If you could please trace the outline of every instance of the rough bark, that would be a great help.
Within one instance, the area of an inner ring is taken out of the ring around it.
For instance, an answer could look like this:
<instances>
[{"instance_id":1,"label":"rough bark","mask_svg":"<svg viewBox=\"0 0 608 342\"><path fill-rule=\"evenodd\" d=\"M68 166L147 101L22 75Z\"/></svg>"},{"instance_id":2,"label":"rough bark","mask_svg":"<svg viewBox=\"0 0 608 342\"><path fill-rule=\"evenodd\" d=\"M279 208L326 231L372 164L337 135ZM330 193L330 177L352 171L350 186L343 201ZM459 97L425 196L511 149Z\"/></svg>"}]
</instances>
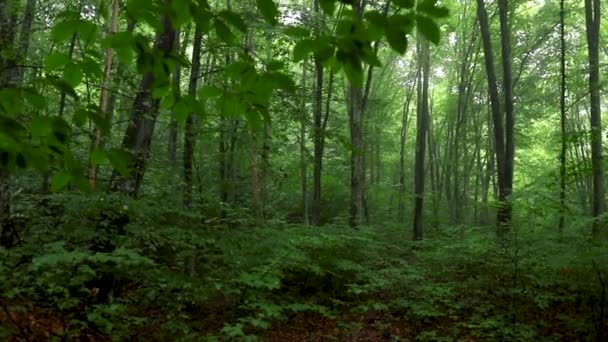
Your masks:
<instances>
[{"instance_id":1,"label":"rough bark","mask_svg":"<svg viewBox=\"0 0 608 342\"><path fill-rule=\"evenodd\" d=\"M564 0L560 0L560 118L561 140L560 163L560 216L558 228L560 232L562 232L565 224L566 200L566 167L567 143L566 120L566 73L565 52L566 48L565 37L565 11Z\"/></svg>"},{"instance_id":2,"label":"rough bark","mask_svg":"<svg viewBox=\"0 0 608 342\"><path fill-rule=\"evenodd\" d=\"M110 86L112 78L112 71L114 63L114 51L112 48L108 48L106 52L103 77L100 98L100 114L108 119L108 112L110 101ZM119 0L115 0L112 2L110 19L108 23L108 35L112 35L116 33L118 29ZM91 151L100 148L103 144L102 139L103 139L101 130L97 127L93 135L93 139L91 145ZM99 167L89 162L89 182L91 187L95 189Z\"/></svg>"},{"instance_id":3,"label":"rough bark","mask_svg":"<svg viewBox=\"0 0 608 342\"><path fill-rule=\"evenodd\" d=\"M604 178L602 160L602 136L599 73L599 41L601 16L600 5L600 0L585 0L585 9L586 33L588 50L589 72L590 115L591 135L591 155L592 167L593 189L592 214L595 219L592 228L592 232L595 237L599 237L602 229L602 227L599 217L603 214L605 209L604 190Z\"/></svg>"},{"instance_id":4,"label":"rough bark","mask_svg":"<svg viewBox=\"0 0 608 342\"><path fill-rule=\"evenodd\" d=\"M512 92L513 86L511 60L511 44L510 13L509 4L508 0L498 0L499 9L501 40L503 79L504 111L505 111L505 140L504 181L500 191L502 200L498 210L497 220L499 225L499 229L501 234L510 229L512 212L511 196L513 188L514 152L515 152L514 137L514 102Z\"/></svg>"},{"instance_id":5,"label":"rough bark","mask_svg":"<svg viewBox=\"0 0 608 342\"><path fill-rule=\"evenodd\" d=\"M10 66L13 52L14 34L14 27L11 23L12 19L15 15L13 1L0 1L0 89L14 86L11 81L10 73L11 71ZM2 246L6 236L12 235L10 223L11 203L11 177L8 169L5 169L0 166L0 246Z\"/></svg>"},{"instance_id":6,"label":"rough bark","mask_svg":"<svg viewBox=\"0 0 608 342\"><path fill-rule=\"evenodd\" d=\"M313 189L313 196L311 217L313 225L320 225L321 221L321 196L322 186L321 182L323 158L323 147L324 133L322 125L323 111L323 95L324 73L324 68L321 61L315 59L314 65L315 79L315 84L313 120L314 150ZM316 36L321 35L321 29L322 15L320 8L319 0L314 0L314 12L316 17L315 32Z\"/></svg>"},{"instance_id":7,"label":"rough bark","mask_svg":"<svg viewBox=\"0 0 608 342\"><path fill-rule=\"evenodd\" d=\"M407 133L409 128L410 116L409 114L411 101L416 85L415 81L408 91L404 103L401 121L400 140L399 165L399 175L398 210L397 218L399 223L405 223L405 195L406 191L405 180L405 152ZM417 80L418 76L414 78Z\"/></svg>"},{"instance_id":8,"label":"rough bark","mask_svg":"<svg viewBox=\"0 0 608 342\"><path fill-rule=\"evenodd\" d=\"M184 171L184 181L185 185L183 202L186 207L191 207L192 203L192 193L194 188L193 179L193 158L196 145L196 115L193 113L189 113L184 128L184 150L183 155ZM189 80L188 96L195 97L198 86L198 81L200 72L201 60L201 53L203 34L200 25L196 25L195 30L191 62L192 64Z\"/></svg>"},{"instance_id":9,"label":"rough bark","mask_svg":"<svg viewBox=\"0 0 608 342\"><path fill-rule=\"evenodd\" d=\"M500 226L499 232L503 230L506 224L510 223L510 210L508 202L508 188L510 188L507 184L507 167L505 143L505 132L503 124L503 119L500 100L498 92L498 85L495 68L487 11L483 0L477 0L478 5L477 10L485 60L485 67L487 76L488 88L494 135L494 152L497 166L496 168L498 176L498 198L500 209L499 209L497 225Z\"/></svg>"},{"instance_id":10,"label":"rough bark","mask_svg":"<svg viewBox=\"0 0 608 342\"><path fill-rule=\"evenodd\" d=\"M414 240L421 240L423 237L423 216L424 196L425 174L425 156L427 140L427 134L429 118L429 108L428 97L430 61L429 44L425 39L419 38L418 47L419 68L421 68L421 78L418 83L417 90L417 123L416 148L414 178L414 192L415 198L413 228L413 236Z\"/></svg>"},{"instance_id":11,"label":"rough bark","mask_svg":"<svg viewBox=\"0 0 608 342\"><path fill-rule=\"evenodd\" d=\"M307 64L305 60L302 66L301 88L303 92L301 96L301 105L300 132L300 147L300 164L301 186L301 195L302 217L304 225L309 225L309 214L308 187L308 174L306 144L306 126L308 114L306 107L306 102L307 94L305 93L307 88Z\"/></svg>"},{"instance_id":12,"label":"rough bark","mask_svg":"<svg viewBox=\"0 0 608 342\"><path fill-rule=\"evenodd\" d=\"M177 162L178 129L178 125L177 118L173 115L171 115L169 126L168 142L167 147L168 159L172 166ZM172 81L173 95L174 99L178 100L181 96L181 65L178 63L175 68ZM175 34L176 38L174 42L174 51L180 51L180 45L187 46L187 40L181 45L180 38L180 30L176 30Z\"/></svg>"},{"instance_id":13,"label":"rough bark","mask_svg":"<svg viewBox=\"0 0 608 342\"><path fill-rule=\"evenodd\" d=\"M143 178L147 160L149 156L150 146L159 109L159 99L152 97L152 89L155 83L155 77L151 72L147 72L143 77L137 94L134 100L129 124L126 130L122 143L122 147L131 153L132 170L128 175L121 175L115 170L110 183L110 190L124 193L133 196L138 194ZM170 54L174 46L175 32L168 17L163 16L162 21L162 32L157 32L155 40L155 49L164 55ZM169 74L165 76L169 79Z\"/></svg>"}]
</instances>

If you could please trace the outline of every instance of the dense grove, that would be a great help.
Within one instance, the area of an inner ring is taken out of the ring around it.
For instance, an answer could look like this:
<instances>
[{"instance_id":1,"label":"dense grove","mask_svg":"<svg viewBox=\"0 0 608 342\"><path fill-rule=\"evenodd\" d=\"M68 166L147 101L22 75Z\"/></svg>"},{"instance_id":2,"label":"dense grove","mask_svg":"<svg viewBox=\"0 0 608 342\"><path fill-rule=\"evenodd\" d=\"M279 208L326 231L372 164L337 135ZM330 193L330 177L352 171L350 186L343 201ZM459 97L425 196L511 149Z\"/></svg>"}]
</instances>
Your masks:
<instances>
[{"instance_id":1,"label":"dense grove","mask_svg":"<svg viewBox=\"0 0 608 342\"><path fill-rule=\"evenodd\" d=\"M608 341L608 219L605 209L605 152L601 110L607 108L605 76L608 72L606 8L600 0L216 0L0 0L0 341Z\"/></svg>"}]
</instances>

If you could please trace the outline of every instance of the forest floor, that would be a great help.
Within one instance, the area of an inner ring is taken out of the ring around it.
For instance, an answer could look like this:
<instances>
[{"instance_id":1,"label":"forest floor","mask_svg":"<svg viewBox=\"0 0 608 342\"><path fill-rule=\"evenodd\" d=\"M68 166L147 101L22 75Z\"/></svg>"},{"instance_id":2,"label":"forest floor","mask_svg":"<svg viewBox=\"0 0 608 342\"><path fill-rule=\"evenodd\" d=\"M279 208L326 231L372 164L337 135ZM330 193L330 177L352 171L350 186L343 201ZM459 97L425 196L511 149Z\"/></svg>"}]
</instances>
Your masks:
<instances>
[{"instance_id":1,"label":"forest floor","mask_svg":"<svg viewBox=\"0 0 608 342\"><path fill-rule=\"evenodd\" d=\"M75 213L83 210L76 205L54 223L45 217L32 221L28 237L18 246L0 252L0 340L17 341L78 340L91 341L447 341L598 341L600 332L608 331L605 292L599 277L606 274L606 246L589 242L574 232L565 238L553 236L544 231L518 231L517 236L507 241L498 241L491 228L461 226L429 231L424 241L411 242L407 228L392 224L355 230L343 225L312 227L271 221L264 227L230 228L199 223L191 217L177 221L135 208L124 234L117 234L112 251L91 251L91 245L110 238L106 235L99 237L99 221L84 220Z\"/></svg>"}]
</instances>

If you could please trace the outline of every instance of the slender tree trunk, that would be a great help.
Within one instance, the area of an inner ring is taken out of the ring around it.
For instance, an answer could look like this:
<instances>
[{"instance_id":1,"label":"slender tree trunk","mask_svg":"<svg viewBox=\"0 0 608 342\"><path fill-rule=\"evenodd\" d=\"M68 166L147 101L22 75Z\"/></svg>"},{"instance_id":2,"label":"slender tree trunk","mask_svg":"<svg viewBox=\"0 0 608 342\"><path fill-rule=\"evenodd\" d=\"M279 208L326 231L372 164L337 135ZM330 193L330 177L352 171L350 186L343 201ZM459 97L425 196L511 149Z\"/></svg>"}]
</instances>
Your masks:
<instances>
[{"instance_id":1,"label":"slender tree trunk","mask_svg":"<svg viewBox=\"0 0 608 342\"><path fill-rule=\"evenodd\" d=\"M416 80L406 94L402 114L400 137L399 167L399 179L398 202L398 211L397 218L399 223L405 223L405 196L406 192L405 175L405 150L407 139L407 135L409 127L410 117L409 113L410 111L410 106L413 95L416 88L416 83L418 76L415 77Z\"/></svg>"},{"instance_id":2,"label":"slender tree trunk","mask_svg":"<svg viewBox=\"0 0 608 342\"><path fill-rule=\"evenodd\" d=\"M320 225L321 213L322 170L323 158L323 146L324 134L322 125L323 113L323 95L324 73L324 68L320 60L315 59L314 63L315 75L314 114L313 123L314 145L314 159L313 182L312 220L312 225ZM322 14L320 10L320 0L314 0L315 26L315 35L320 37L322 28Z\"/></svg>"},{"instance_id":3,"label":"slender tree trunk","mask_svg":"<svg viewBox=\"0 0 608 342\"><path fill-rule=\"evenodd\" d=\"M560 0L560 79L560 117L561 139L560 164L560 208L559 231L562 232L565 224L566 202L566 165L567 143L566 120L566 75L565 52L566 48L565 39L565 15L564 0Z\"/></svg>"},{"instance_id":4,"label":"slender tree trunk","mask_svg":"<svg viewBox=\"0 0 608 342\"><path fill-rule=\"evenodd\" d=\"M414 240L421 240L423 237L423 208L424 202L425 166L424 166L426 147L426 137L428 128L429 116L428 94L430 62L429 43L425 39L419 38L418 45L419 68L422 68L421 73L421 79L418 83L417 129L416 146L415 169L415 202L413 228L413 236Z\"/></svg>"},{"instance_id":5,"label":"slender tree trunk","mask_svg":"<svg viewBox=\"0 0 608 342\"><path fill-rule=\"evenodd\" d=\"M168 159L171 165L175 165L177 161L178 130L178 124L177 119L175 115L171 115L170 121L168 129L168 142L167 147ZM178 63L175 68L173 75L172 85L173 91L173 95L174 99L178 100L181 96L181 65ZM174 50L176 53L180 51L180 45L187 46L187 39L182 45L180 41L181 37L180 29L177 29L175 33L176 38L174 44Z\"/></svg>"},{"instance_id":6,"label":"slender tree trunk","mask_svg":"<svg viewBox=\"0 0 608 342\"><path fill-rule=\"evenodd\" d=\"M35 10L36 6L36 0L27 0L20 33L19 39L19 43L18 52L21 65L22 64L27 60L31 38L31 32L34 19ZM23 83L26 68L20 65L15 71L16 72L15 79L15 84L20 85Z\"/></svg>"},{"instance_id":7,"label":"slender tree trunk","mask_svg":"<svg viewBox=\"0 0 608 342\"><path fill-rule=\"evenodd\" d=\"M193 179L193 157L196 146L196 124L197 122L195 113L189 113L184 128L184 150L183 155L184 171L184 182L185 184L183 202L186 207L192 207L192 193L194 188ZM194 98L196 95L201 63L201 51L203 35L200 25L196 25L195 30L193 47L191 60L192 66L189 80L188 95Z\"/></svg>"},{"instance_id":8,"label":"slender tree trunk","mask_svg":"<svg viewBox=\"0 0 608 342\"><path fill-rule=\"evenodd\" d=\"M125 133L122 146L130 152L132 159L132 168L129 175L121 175L115 170L110 183L110 190L117 191L133 196L138 194L143 179L146 163L149 156L151 141L159 109L159 100L152 96L152 88L155 82L155 77L151 72L147 72L143 77L137 94L134 101L129 125ZM155 49L164 55L170 54L174 45L175 35L175 31L168 17L163 16L162 21L162 32L157 33L155 41ZM170 4L170 0L166 1ZM171 75L166 75L167 78Z\"/></svg>"},{"instance_id":9,"label":"slender tree trunk","mask_svg":"<svg viewBox=\"0 0 608 342\"><path fill-rule=\"evenodd\" d=\"M102 83L102 87L100 97L100 114L107 118L110 101L110 87L112 76L112 71L114 63L114 50L111 48L107 48L106 53L104 67L104 71ZM112 0L110 19L108 22L108 35L114 35L118 29L118 19L120 0ZM100 128L96 128L93 134L93 138L91 146L91 152L101 147L103 143L102 141L103 137ZM89 180L91 188L95 189L99 167L89 162Z\"/></svg>"},{"instance_id":10,"label":"slender tree trunk","mask_svg":"<svg viewBox=\"0 0 608 342\"><path fill-rule=\"evenodd\" d=\"M305 225L310 225L309 219L310 215L309 211L308 190L308 167L306 147L306 126L308 115L306 106L307 98L307 73L308 63L304 60L302 67L301 92L302 90L301 99L300 138L300 163L301 185L301 194L302 218Z\"/></svg>"},{"instance_id":11,"label":"slender tree trunk","mask_svg":"<svg viewBox=\"0 0 608 342\"><path fill-rule=\"evenodd\" d=\"M600 92L599 75L599 43L601 14L600 7L600 0L585 0L586 33L588 50L589 72L590 114L591 134L591 151L593 186L593 215L595 219L593 225L592 232L594 237L599 238L605 228L602 227L599 217L604 213L605 204L604 195L604 178L602 160L602 137Z\"/></svg>"},{"instance_id":12,"label":"slender tree trunk","mask_svg":"<svg viewBox=\"0 0 608 342\"><path fill-rule=\"evenodd\" d=\"M496 159L498 177L498 197L499 205L497 226L499 234L503 232L510 222L510 215L511 211L508 202L509 187L507 180L508 178L507 157L505 145L505 133L498 90L498 84L495 70L494 59L487 13L483 0L477 0L478 6L477 10L483 46L491 109L494 134L494 147Z\"/></svg>"},{"instance_id":13,"label":"slender tree trunk","mask_svg":"<svg viewBox=\"0 0 608 342\"><path fill-rule=\"evenodd\" d=\"M503 84L505 116L505 141L504 182L502 192L503 203L499 207L497 218L502 234L510 229L512 212L512 203L510 197L513 191L514 150L515 152L514 137L514 107L512 91L511 44L510 13L509 4L508 0L498 0L499 9L503 75Z\"/></svg>"},{"instance_id":14,"label":"slender tree trunk","mask_svg":"<svg viewBox=\"0 0 608 342\"><path fill-rule=\"evenodd\" d=\"M12 81L14 80L11 76L12 53L14 55L14 29L13 20L16 16L15 7L16 3L10 0L6 1L0 1L0 90L9 87L15 86ZM11 205L11 177L8 169L5 169L0 166L0 247L8 245L6 239L13 234L10 223Z\"/></svg>"}]
</instances>

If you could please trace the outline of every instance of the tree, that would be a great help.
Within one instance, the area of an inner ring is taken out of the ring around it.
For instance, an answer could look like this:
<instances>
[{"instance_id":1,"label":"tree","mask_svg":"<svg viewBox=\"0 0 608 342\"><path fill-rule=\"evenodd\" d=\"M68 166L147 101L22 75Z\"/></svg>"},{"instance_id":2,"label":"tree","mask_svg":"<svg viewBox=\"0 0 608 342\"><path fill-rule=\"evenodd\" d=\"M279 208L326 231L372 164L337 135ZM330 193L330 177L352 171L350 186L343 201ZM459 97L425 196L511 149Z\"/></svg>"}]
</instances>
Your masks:
<instances>
[{"instance_id":1,"label":"tree","mask_svg":"<svg viewBox=\"0 0 608 342\"><path fill-rule=\"evenodd\" d=\"M184 203L186 207L192 206L193 176L193 160L196 143L196 130L197 118L195 113L188 113L184 131L184 150L183 154L185 191L184 192ZM193 99L196 95L200 71L201 61L201 54L203 35L200 25L195 25L194 42L192 53L191 71L189 80L188 95Z\"/></svg>"},{"instance_id":2,"label":"tree","mask_svg":"<svg viewBox=\"0 0 608 342\"><path fill-rule=\"evenodd\" d=\"M415 195L413 230L413 236L414 240L421 240L423 237L423 215L425 176L425 162L426 145L429 117L429 81L430 63L429 42L424 38L418 38L417 48L418 66L419 70L418 74L420 78L417 83L417 99L416 142L415 169L414 173Z\"/></svg>"},{"instance_id":3,"label":"tree","mask_svg":"<svg viewBox=\"0 0 608 342\"><path fill-rule=\"evenodd\" d=\"M601 13L600 0L585 0L585 12L586 34L588 51L589 73L590 114L591 136L591 153L593 185L593 213L594 220L592 232L595 237L599 237L602 232L602 226L599 217L603 214L605 209L604 188L604 177L602 161L602 136L601 113L599 73L599 45Z\"/></svg>"},{"instance_id":4,"label":"tree","mask_svg":"<svg viewBox=\"0 0 608 342\"><path fill-rule=\"evenodd\" d=\"M506 125L506 132L503 123L503 118L498 90L498 83L496 75L487 11L483 0L477 0L477 10L480 29L485 60L485 66L487 78L494 135L494 151L496 158L498 181L498 193L499 207L497 219L498 233L501 234L509 227L511 218L511 205L509 201L512 185L512 176L509 176L509 172L512 172L512 164L513 160L509 159L511 155L506 146L512 148L513 130L512 122ZM509 59L508 55L509 51L508 46L503 46L503 55L505 49L507 53L503 58L503 62ZM508 39L504 38L501 45L508 45ZM510 82L504 81L503 83L510 87ZM503 7L501 17L506 15ZM510 70L510 67L503 67L504 70ZM505 99L507 99L507 92L505 92ZM501 9L504 5L505 4L501 4ZM500 31L506 30L506 27Z\"/></svg>"},{"instance_id":5,"label":"tree","mask_svg":"<svg viewBox=\"0 0 608 342\"><path fill-rule=\"evenodd\" d=\"M109 114L110 98L110 87L112 76L112 72L114 64L114 49L110 47L106 49L106 51L101 92L99 109L102 116L108 118ZM118 31L119 10L120 0L113 0L111 6L110 20L108 22L108 33L110 36L114 34ZM103 138L101 128L97 127L93 133L91 153L103 146ZM89 181L92 188L95 188L97 180L97 175L99 170L99 166L91 161L89 167Z\"/></svg>"},{"instance_id":6,"label":"tree","mask_svg":"<svg viewBox=\"0 0 608 342\"><path fill-rule=\"evenodd\" d=\"M315 56L314 65L315 82L314 89L313 131L314 141L314 158L313 181L312 222L315 225L320 225L321 219L321 192L322 186L321 181L323 162L323 146L324 134L322 125L323 111L323 96L324 74L324 68L321 59ZM323 21L323 16L320 9L320 0L314 0L314 5L315 23L314 25L316 38L321 36Z\"/></svg>"},{"instance_id":7,"label":"tree","mask_svg":"<svg viewBox=\"0 0 608 342\"><path fill-rule=\"evenodd\" d=\"M512 92L513 88L511 65L511 43L510 10L508 0L498 0L499 7L502 66L503 70L503 88L505 119L505 153L503 166L505 169L503 173L504 177L500 196L501 204L498 210L498 220L500 234L510 228L512 212L511 195L513 191L513 176L515 147L514 140L514 104Z\"/></svg>"},{"instance_id":8,"label":"tree","mask_svg":"<svg viewBox=\"0 0 608 342\"><path fill-rule=\"evenodd\" d=\"M566 167L567 145L566 118L566 75L566 57L565 53L566 49L565 24L565 8L564 4L565 0L560 0L560 122L561 140L560 163L560 207L559 230L561 232L563 231L565 223L566 201Z\"/></svg>"},{"instance_id":9,"label":"tree","mask_svg":"<svg viewBox=\"0 0 608 342\"><path fill-rule=\"evenodd\" d=\"M170 70L163 70L160 74L149 71L144 74L137 94L134 100L129 125L124 135L122 147L130 152L132 160L132 169L128 175L120 174L118 170L114 171L110 187L111 191L117 191L134 196L138 194L142 182L156 120L158 114L160 101L152 95L153 87L161 82L167 82ZM161 18L162 30L156 34L154 49L165 57L173 51L175 36L175 30L170 20L166 15Z\"/></svg>"}]
</instances>

